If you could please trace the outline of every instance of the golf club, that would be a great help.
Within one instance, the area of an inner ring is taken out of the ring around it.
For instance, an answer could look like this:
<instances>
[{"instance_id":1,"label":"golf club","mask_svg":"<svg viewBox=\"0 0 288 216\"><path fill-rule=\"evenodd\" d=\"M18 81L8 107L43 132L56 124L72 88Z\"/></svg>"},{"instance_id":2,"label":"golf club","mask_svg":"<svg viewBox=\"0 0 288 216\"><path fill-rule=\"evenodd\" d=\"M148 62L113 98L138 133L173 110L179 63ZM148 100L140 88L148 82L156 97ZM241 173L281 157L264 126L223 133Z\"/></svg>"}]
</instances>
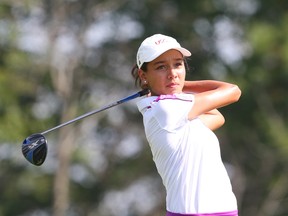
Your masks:
<instances>
[{"instance_id":1,"label":"golf club","mask_svg":"<svg viewBox=\"0 0 288 216\"><path fill-rule=\"evenodd\" d=\"M34 165L39 166L43 164L46 158L47 154L47 141L44 135L50 132L75 122L92 115L113 107L122 103L127 102L138 97L141 97L148 94L150 92L148 88L138 92L134 94L117 101L98 109L92 111L75 118L69 121L63 123L59 125L40 133L34 134L31 135L24 140L22 146L22 151L23 155L28 161Z\"/></svg>"}]
</instances>

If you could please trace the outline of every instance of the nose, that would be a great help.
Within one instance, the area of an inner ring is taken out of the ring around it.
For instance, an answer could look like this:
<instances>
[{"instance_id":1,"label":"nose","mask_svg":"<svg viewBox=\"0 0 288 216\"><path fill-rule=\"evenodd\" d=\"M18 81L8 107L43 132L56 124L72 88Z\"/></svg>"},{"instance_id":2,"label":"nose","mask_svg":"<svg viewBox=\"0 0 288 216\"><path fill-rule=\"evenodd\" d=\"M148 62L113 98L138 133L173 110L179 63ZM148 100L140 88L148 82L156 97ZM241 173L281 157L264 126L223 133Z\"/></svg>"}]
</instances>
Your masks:
<instances>
[{"instance_id":1,"label":"nose","mask_svg":"<svg viewBox=\"0 0 288 216\"><path fill-rule=\"evenodd\" d=\"M171 67L170 67L167 72L168 74L168 79L172 79L177 77L178 75L178 73L176 69Z\"/></svg>"}]
</instances>

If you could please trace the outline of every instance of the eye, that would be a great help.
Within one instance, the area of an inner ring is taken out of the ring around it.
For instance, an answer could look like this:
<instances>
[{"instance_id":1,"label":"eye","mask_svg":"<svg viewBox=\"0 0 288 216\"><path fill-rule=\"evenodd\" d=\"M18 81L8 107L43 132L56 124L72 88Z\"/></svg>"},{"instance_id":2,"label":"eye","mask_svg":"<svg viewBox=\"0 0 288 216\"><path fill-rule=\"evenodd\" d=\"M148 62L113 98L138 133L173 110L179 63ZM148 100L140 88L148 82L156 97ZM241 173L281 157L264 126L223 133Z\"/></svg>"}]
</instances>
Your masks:
<instances>
[{"instance_id":1,"label":"eye","mask_svg":"<svg viewBox=\"0 0 288 216\"><path fill-rule=\"evenodd\" d=\"M158 65L160 66L156 67L156 70L166 70L166 66L164 65Z\"/></svg>"},{"instance_id":2,"label":"eye","mask_svg":"<svg viewBox=\"0 0 288 216\"><path fill-rule=\"evenodd\" d=\"M184 64L184 62L182 61L178 61L180 62L176 62L175 65L176 68L182 67Z\"/></svg>"}]
</instances>

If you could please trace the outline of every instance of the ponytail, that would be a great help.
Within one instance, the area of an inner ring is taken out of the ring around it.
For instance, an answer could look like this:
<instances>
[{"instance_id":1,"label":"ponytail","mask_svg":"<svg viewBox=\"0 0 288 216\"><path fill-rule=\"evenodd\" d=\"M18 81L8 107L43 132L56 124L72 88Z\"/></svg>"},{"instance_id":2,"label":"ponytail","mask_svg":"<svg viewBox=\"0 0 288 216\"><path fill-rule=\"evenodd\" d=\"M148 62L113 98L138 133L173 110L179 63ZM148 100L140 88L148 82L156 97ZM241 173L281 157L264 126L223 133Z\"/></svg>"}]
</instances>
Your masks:
<instances>
[{"instance_id":1,"label":"ponytail","mask_svg":"<svg viewBox=\"0 0 288 216\"><path fill-rule=\"evenodd\" d=\"M131 74L134 79L134 83L136 87L140 87L140 88L144 89L148 88L147 84L143 84L139 76L138 72L139 68L138 68L137 64L135 64L132 69L131 72ZM141 71L142 69L145 73L147 70L147 64L148 63L144 62L141 68Z\"/></svg>"}]
</instances>

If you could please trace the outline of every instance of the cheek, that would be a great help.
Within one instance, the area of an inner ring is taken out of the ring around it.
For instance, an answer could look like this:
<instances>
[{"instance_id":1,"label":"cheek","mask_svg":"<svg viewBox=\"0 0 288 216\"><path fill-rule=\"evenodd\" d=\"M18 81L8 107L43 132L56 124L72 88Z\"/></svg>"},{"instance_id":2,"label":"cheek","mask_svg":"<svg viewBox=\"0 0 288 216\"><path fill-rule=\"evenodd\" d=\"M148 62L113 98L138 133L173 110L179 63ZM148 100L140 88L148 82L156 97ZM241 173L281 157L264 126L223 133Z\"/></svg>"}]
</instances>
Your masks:
<instances>
[{"instance_id":1,"label":"cheek","mask_svg":"<svg viewBox=\"0 0 288 216\"><path fill-rule=\"evenodd\" d=\"M155 76L155 77L148 79L147 80L150 86L152 87L156 87L162 84L160 83L163 83L163 78L158 76Z\"/></svg>"},{"instance_id":2,"label":"cheek","mask_svg":"<svg viewBox=\"0 0 288 216\"><path fill-rule=\"evenodd\" d=\"M155 88L157 89L163 87L161 86L165 84L166 77L162 75L159 74L157 75L152 76L154 77L150 76L152 77L147 77L148 84L151 88L155 89Z\"/></svg>"},{"instance_id":3,"label":"cheek","mask_svg":"<svg viewBox=\"0 0 288 216\"><path fill-rule=\"evenodd\" d=\"M185 79L186 75L186 71L184 70L180 71L179 70L178 75L180 79Z\"/></svg>"},{"instance_id":4,"label":"cheek","mask_svg":"<svg viewBox=\"0 0 288 216\"><path fill-rule=\"evenodd\" d=\"M147 81L151 82L149 83L156 82L159 80L163 79L164 75L163 77L163 73L151 73L148 75L147 73Z\"/></svg>"}]
</instances>

